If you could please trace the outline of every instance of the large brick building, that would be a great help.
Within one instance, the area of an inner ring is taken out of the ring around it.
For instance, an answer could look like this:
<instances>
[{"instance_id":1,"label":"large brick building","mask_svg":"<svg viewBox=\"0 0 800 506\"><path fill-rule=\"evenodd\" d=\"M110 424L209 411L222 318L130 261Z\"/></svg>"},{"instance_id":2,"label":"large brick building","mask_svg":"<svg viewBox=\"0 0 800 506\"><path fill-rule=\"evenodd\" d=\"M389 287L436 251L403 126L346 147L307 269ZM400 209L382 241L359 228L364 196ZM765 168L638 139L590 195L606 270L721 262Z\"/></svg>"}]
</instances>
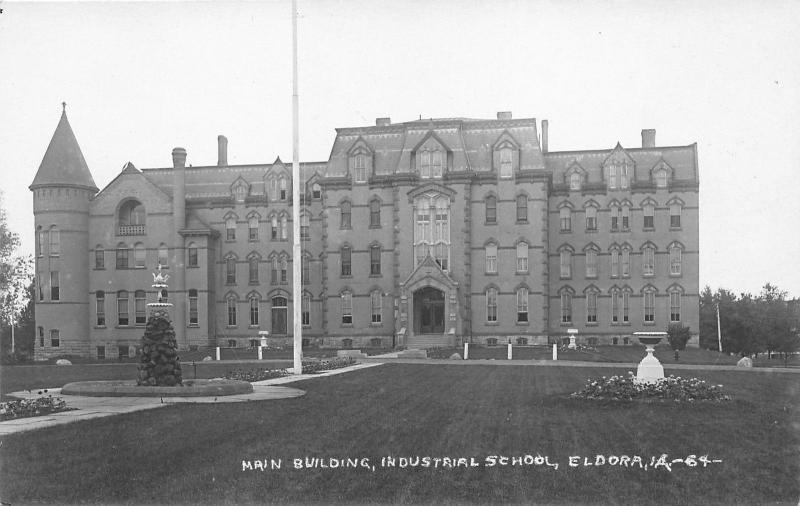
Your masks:
<instances>
[{"instance_id":1,"label":"large brick building","mask_svg":"<svg viewBox=\"0 0 800 506\"><path fill-rule=\"evenodd\" d=\"M228 165L226 137L219 136L217 165L186 167L186 150L174 148L172 167L138 170L130 161L110 184L98 191L64 112L31 186L36 226L37 331L36 358L66 354L113 357L138 344L144 327L146 303L155 299L151 274L159 263L167 268L177 337L180 347L250 346L264 329L273 341L289 344L292 335L292 304L301 302L305 344L326 347L423 347L478 343L546 344L564 336L568 328L579 329L579 341L625 344L635 330L664 330L671 321L689 326L697 343L698 319L698 181L696 145L655 147L655 130L642 130L642 147L549 152L547 122L541 121L541 139L535 118L515 119L506 111L489 120L459 118L427 119L395 124L381 117L374 126L338 129L328 161L301 164L302 294L292 294L291 167L278 159L268 164Z\"/></svg>"}]
</instances>

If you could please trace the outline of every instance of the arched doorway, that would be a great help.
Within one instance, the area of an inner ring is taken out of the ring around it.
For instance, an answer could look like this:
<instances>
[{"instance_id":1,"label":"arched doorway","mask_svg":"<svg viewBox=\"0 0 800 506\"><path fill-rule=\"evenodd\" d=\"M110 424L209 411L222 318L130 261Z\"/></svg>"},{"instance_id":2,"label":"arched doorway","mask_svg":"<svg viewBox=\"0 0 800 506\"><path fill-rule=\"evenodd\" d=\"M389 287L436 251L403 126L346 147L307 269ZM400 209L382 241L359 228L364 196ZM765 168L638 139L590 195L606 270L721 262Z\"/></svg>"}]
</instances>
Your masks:
<instances>
[{"instance_id":1,"label":"arched doorway","mask_svg":"<svg viewBox=\"0 0 800 506\"><path fill-rule=\"evenodd\" d=\"M445 318L445 299L444 292L432 287L424 287L413 294L414 314L414 333L418 335L423 334L441 334L444 332Z\"/></svg>"}]
</instances>

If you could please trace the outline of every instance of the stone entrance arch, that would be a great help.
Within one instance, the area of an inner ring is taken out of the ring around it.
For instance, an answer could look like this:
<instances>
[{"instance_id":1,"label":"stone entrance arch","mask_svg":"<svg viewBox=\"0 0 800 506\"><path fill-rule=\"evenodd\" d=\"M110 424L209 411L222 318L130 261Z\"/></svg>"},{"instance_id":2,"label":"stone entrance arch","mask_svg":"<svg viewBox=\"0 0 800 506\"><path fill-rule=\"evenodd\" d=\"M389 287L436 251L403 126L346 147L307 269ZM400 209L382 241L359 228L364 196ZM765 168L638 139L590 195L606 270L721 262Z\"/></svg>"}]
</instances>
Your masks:
<instances>
[{"instance_id":1,"label":"stone entrance arch","mask_svg":"<svg viewBox=\"0 0 800 506\"><path fill-rule=\"evenodd\" d=\"M458 284L436 262L432 257L428 256L400 286L399 317L396 321L397 345L426 347L437 346L448 346L456 344L461 332L461 319L458 308Z\"/></svg>"},{"instance_id":2,"label":"stone entrance arch","mask_svg":"<svg viewBox=\"0 0 800 506\"><path fill-rule=\"evenodd\" d=\"M418 290L413 293L413 314L414 328L413 330L415 335L426 334L444 334L446 321L445 310L445 296L444 292L433 287L428 286Z\"/></svg>"}]
</instances>

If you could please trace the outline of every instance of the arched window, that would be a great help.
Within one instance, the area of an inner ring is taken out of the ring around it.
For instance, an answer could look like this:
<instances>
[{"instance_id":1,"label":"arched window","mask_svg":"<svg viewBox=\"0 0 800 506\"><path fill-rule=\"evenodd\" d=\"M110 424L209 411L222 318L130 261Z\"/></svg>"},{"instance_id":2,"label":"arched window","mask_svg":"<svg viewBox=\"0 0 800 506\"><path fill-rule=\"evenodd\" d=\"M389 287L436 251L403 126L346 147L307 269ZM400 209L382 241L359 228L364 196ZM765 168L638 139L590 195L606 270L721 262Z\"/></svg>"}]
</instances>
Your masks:
<instances>
[{"instance_id":1,"label":"arched window","mask_svg":"<svg viewBox=\"0 0 800 506\"><path fill-rule=\"evenodd\" d=\"M50 272L50 279L51 301L60 301L60 275L59 271L54 270Z\"/></svg>"},{"instance_id":2,"label":"arched window","mask_svg":"<svg viewBox=\"0 0 800 506\"><path fill-rule=\"evenodd\" d=\"M144 268L146 265L146 249L142 243L136 243L134 246L134 264L136 268Z\"/></svg>"},{"instance_id":3,"label":"arched window","mask_svg":"<svg viewBox=\"0 0 800 506\"><path fill-rule=\"evenodd\" d=\"M670 323L679 323L681 320L681 301L682 295L680 290L671 290L669 294L670 298Z\"/></svg>"},{"instance_id":4,"label":"arched window","mask_svg":"<svg viewBox=\"0 0 800 506\"><path fill-rule=\"evenodd\" d=\"M277 240L279 236L278 220L277 216L273 214L270 219L271 231L271 239L273 240Z\"/></svg>"},{"instance_id":5,"label":"arched window","mask_svg":"<svg viewBox=\"0 0 800 506\"><path fill-rule=\"evenodd\" d=\"M226 236L226 240L231 241L236 240L236 222L235 218L230 217L225 220Z\"/></svg>"},{"instance_id":6,"label":"arched window","mask_svg":"<svg viewBox=\"0 0 800 506\"><path fill-rule=\"evenodd\" d=\"M279 189L280 193L279 197L281 201L283 201L287 200L288 196L287 185L287 178L283 176L282 175L279 179Z\"/></svg>"},{"instance_id":7,"label":"arched window","mask_svg":"<svg viewBox=\"0 0 800 506\"><path fill-rule=\"evenodd\" d=\"M366 157L364 153L359 153L353 156L353 160L354 178L356 183L362 183L367 181Z\"/></svg>"},{"instance_id":8,"label":"arched window","mask_svg":"<svg viewBox=\"0 0 800 506\"><path fill-rule=\"evenodd\" d=\"M198 267L199 264L198 259L198 248L194 242L188 244L187 251L188 252L187 265L189 267Z\"/></svg>"},{"instance_id":9,"label":"arched window","mask_svg":"<svg viewBox=\"0 0 800 506\"><path fill-rule=\"evenodd\" d=\"M248 238L250 241L254 241L258 240L258 234L259 220L257 216L251 216L248 220Z\"/></svg>"},{"instance_id":10,"label":"arched window","mask_svg":"<svg viewBox=\"0 0 800 506\"><path fill-rule=\"evenodd\" d=\"M118 324L120 326L125 326L129 325L129 310L128 306L129 302L129 293L125 290L121 290L117 292L117 302Z\"/></svg>"},{"instance_id":11,"label":"arched window","mask_svg":"<svg viewBox=\"0 0 800 506\"><path fill-rule=\"evenodd\" d=\"M159 245L158 252L158 264L166 268L169 264L168 255L168 249L167 245L163 243Z\"/></svg>"},{"instance_id":12,"label":"arched window","mask_svg":"<svg viewBox=\"0 0 800 506\"><path fill-rule=\"evenodd\" d=\"M301 317L303 326L306 327L310 326L310 316L311 296L308 292L304 292L302 298Z\"/></svg>"},{"instance_id":13,"label":"arched window","mask_svg":"<svg viewBox=\"0 0 800 506\"><path fill-rule=\"evenodd\" d=\"M287 334L288 310L288 301L286 297L280 296L276 296L271 299L271 305L272 333L276 335Z\"/></svg>"},{"instance_id":14,"label":"arched window","mask_svg":"<svg viewBox=\"0 0 800 506\"><path fill-rule=\"evenodd\" d=\"M561 301L561 323L572 323L572 293L566 290L563 290L560 297Z\"/></svg>"},{"instance_id":15,"label":"arched window","mask_svg":"<svg viewBox=\"0 0 800 506\"><path fill-rule=\"evenodd\" d=\"M231 295L226 298L227 312L227 326L232 327L237 326L237 300L235 296Z\"/></svg>"},{"instance_id":16,"label":"arched window","mask_svg":"<svg viewBox=\"0 0 800 506\"><path fill-rule=\"evenodd\" d=\"M41 226L37 227L36 244L36 253L37 257L43 257L44 246L46 242L47 232L43 230Z\"/></svg>"},{"instance_id":17,"label":"arched window","mask_svg":"<svg viewBox=\"0 0 800 506\"><path fill-rule=\"evenodd\" d=\"M429 253L443 270L447 271L449 267L450 241L449 222L449 200L446 196L435 193L429 193L416 198L414 202L415 222L414 237L415 265L419 265Z\"/></svg>"},{"instance_id":18,"label":"arched window","mask_svg":"<svg viewBox=\"0 0 800 506\"><path fill-rule=\"evenodd\" d=\"M306 240L310 239L310 220L308 212L302 212L300 218L300 235L301 239Z\"/></svg>"},{"instance_id":19,"label":"arched window","mask_svg":"<svg viewBox=\"0 0 800 506\"><path fill-rule=\"evenodd\" d=\"M273 256L271 260L271 273L270 277L271 281L271 284L275 285L278 283L279 265L279 259L277 256Z\"/></svg>"},{"instance_id":20,"label":"arched window","mask_svg":"<svg viewBox=\"0 0 800 506\"><path fill-rule=\"evenodd\" d=\"M486 224L497 224L497 200L495 196L491 195L486 197L485 202L485 220Z\"/></svg>"},{"instance_id":21,"label":"arched window","mask_svg":"<svg viewBox=\"0 0 800 506\"><path fill-rule=\"evenodd\" d=\"M621 210L622 226L622 230L625 231L629 230L630 226L630 204L623 203Z\"/></svg>"},{"instance_id":22,"label":"arched window","mask_svg":"<svg viewBox=\"0 0 800 506\"><path fill-rule=\"evenodd\" d=\"M560 252L560 277L563 279L571 278L572 268L572 250L568 248L563 248Z\"/></svg>"},{"instance_id":23,"label":"arched window","mask_svg":"<svg viewBox=\"0 0 800 506\"><path fill-rule=\"evenodd\" d=\"M271 176L269 180L269 197L271 201L278 201L278 182L276 176Z\"/></svg>"},{"instance_id":24,"label":"arched window","mask_svg":"<svg viewBox=\"0 0 800 506\"><path fill-rule=\"evenodd\" d=\"M280 238L283 242L288 239L288 219L286 214L282 214L280 218Z\"/></svg>"},{"instance_id":25,"label":"arched window","mask_svg":"<svg viewBox=\"0 0 800 506\"><path fill-rule=\"evenodd\" d=\"M96 292L96 325L102 327L106 326L105 311L105 292L101 290Z\"/></svg>"},{"instance_id":26,"label":"arched window","mask_svg":"<svg viewBox=\"0 0 800 506\"><path fill-rule=\"evenodd\" d=\"M310 283L310 256L304 253L302 257L301 272L301 283L305 285Z\"/></svg>"},{"instance_id":27,"label":"arched window","mask_svg":"<svg viewBox=\"0 0 800 506\"><path fill-rule=\"evenodd\" d=\"M590 205L585 208L586 230L589 231L597 231L597 208L591 205Z\"/></svg>"},{"instance_id":28,"label":"arched window","mask_svg":"<svg viewBox=\"0 0 800 506\"><path fill-rule=\"evenodd\" d=\"M352 308L353 310L352 301L352 293L346 290L341 293L341 307L342 321L341 319L343 325L352 325L353 321Z\"/></svg>"},{"instance_id":29,"label":"arched window","mask_svg":"<svg viewBox=\"0 0 800 506\"><path fill-rule=\"evenodd\" d=\"M560 208L559 212L560 218L560 231L565 232L571 231L571 209L566 206Z\"/></svg>"},{"instance_id":30,"label":"arched window","mask_svg":"<svg viewBox=\"0 0 800 506\"><path fill-rule=\"evenodd\" d=\"M651 288L646 288L643 293L644 303L644 323L655 323L655 290Z\"/></svg>"},{"instance_id":31,"label":"arched window","mask_svg":"<svg viewBox=\"0 0 800 506\"><path fill-rule=\"evenodd\" d=\"M104 249L102 245L97 245L95 249L95 269L101 270L105 268Z\"/></svg>"},{"instance_id":32,"label":"arched window","mask_svg":"<svg viewBox=\"0 0 800 506\"><path fill-rule=\"evenodd\" d=\"M145 222L146 218L144 206L139 202L135 200L128 200L122 204L119 210L118 221L118 235L124 236L145 235Z\"/></svg>"},{"instance_id":33,"label":"arched window","mask_svg":"<svg viewBox=\"0 0 800 506\"><path fill-rule=\"evenodd\" d=\"M682 206L678 203L671 203L670 206L670 228L677 229L681 227L681 218Z\"/></svg>"},{"instance_id":34,"label":"arched window","mask_svg":"<svg viewBox=\"0 0 800 506\"><path fill-rule=\"evenodd\" d=\"M620 292L618 288L612 288L610 292L611 300L611 320L612 324L620 323L620 317L619 319L620 311Z\"/></svg>"},{"instance_id":35,"label":"arched window","mask_svg":"<svg viewBox=\"0 0 800 506\"><path fill-rule=\"evenodd\" d=\"M288 260L286 256L282 255L280 259L281 278L280 283L285 285L288 281Z\"/></svg>"},{"instance_id":36,"label":"arched window","mask_svg":"<svg viewBox=\"0 0 800 506\"><path fill-rule=\"evenodd\" d=\"M249 298L249 326L259 326L259 298L255 295L251 295Z\"/></svg>"},{"instance_id":37,"label":"arched window","mask_svg":"<svg viewBox=\"0 0 800 506\"><path fill-rule=\"evenodd\" d=\"M642 276L655 276L655 248L650 245L646 245L642 250Z\"/></svg>"},{"instance_id":38,"label":"arched window","mask_svg":"<svg viewBox=\"0 0 800 506\"><path fill-rule=\"evenodd\" d=\"M381 202L377 199L372 199L369 204L370 210L370 227L376 228L381 227Z\"/></svg>"},{"instance_id":39,"label":"arched window","mask_svg":"<svg viewBox=\"0 0 800 506\"><path fill-rule=\"evenodd\" d=\"M258 284L259 280L259 260L257 256L253 255L248 259L248 263L249 283L254 284Z\"/></svg>"},{"instance_id":40,"label":"arched window","mask_svg":"<svg viewBox=\"0 0 800 506\"><path fill-rule=\"evenodd\" d=\"M199 321L198 314L198 291L195 289L188 289L188 316L189 320L188 321L189 325L198 325Z\"/></svg>"},{"instance_id":41,"label":"arched window","mask_svg":"<svg viewBox=\"0 0 800 506\"><path fill-rule=\"evenodd\" d=\"M522 241L517 244L516 251L516 269L518 273L528 273L528 263L529 247L527 242Z\"/></svg>"},{"instance_id":42,"label":"arched window","mask_svg":"<svg viewBox=\"0 0 800 506\"><path fill-rule=\"evenodd\" d=\"M619 277L620 273L620 252L618 247L614 246L610 251L611 261L611 277L615 278Z\"/></svg>"},{"instance_id":43,"label":"arched window","mask_svg":"<svg viewBox=\"0 0 800 506\"><path fill-rule=\"evenodd\" d=\"M585 276L588 278L597 278L597 250L593 248L590 248L585 251Z\"/></svg>"},{"instance_id":44,"label":"arched window","mask_svg":"<svg viewBox=\"0 0 800 506\"><path fill-rule=\"evenodd\" d=\"M518 195L516 198L516 222L528 222L528 200L526 195Z\"/></svg>"},{"instance_id":45,"label":"arched window","mask_svg":"<svg viewBox=\"0 0 800 506\"><path fill-rule=\"evenodd\" d=\"M60 253L60 232L57 227L54 225L50 227L49 236L50 234L49 254L52 256L58 256Z\"/></svg>"},{"instance_id":46,"label":"arched window","mask_svg":"<svg viewBox=\"0 0 800 506\"><path fill-rule=\"evenodd\" d=\"M674 243L669 247L670 270L670 276L680 276L682 272L682 248L678 243Z\"/></svg>"},{"instance_id":47,"label":"arched window","mask_svg":"<svg viewBox=\"0 0 800 506\"><path fill-rule=\"evenodd\" d=\"M226 269L226 284L231 285L236 283L236 259L232 257L228 257L225 261Z\"/></svg>"},{"instance_id":48,"label":"arched window","mask_svg":"<svg viewBox=\"0 0 800 506\"><path fill-rule=\"evenodd\" d=\"M485 269L487 274L497 274L497 244L493 243L490 243L485 246Z\"/></svg>"},{"instance_id":49,"label":"arched window","mask_svg":"<svg viewBox=\"0 0 800 506\"><path fill-rule=\"evenodd\" d=\"M340 251L341 263L341 276L352 276L351 253L352 249L348 246L343 246Z\"/></svg>"},{"instance_id":50,"label":"arched window","mask_svg":"<svg viewBox=\"0 0 800 506\"><path fill-rule=\"evenodd\" d=\"M517 289L516 297L517 295L517 323L526 323L529 321L528 316L528 305L529 291L527 287L521 287Z\"/></svg>"},{"instance_id":51,"label":"arched window","mask_svg":"<svg viewBox=\"0 0 800 506\"><path fill-rule=\"evenodd\" d=\"M125 243L121 243L117 245L116 254L116 260L115 265L116 269L127 269L131 266L129 265L130 255L130 250Z\"/></svg>"},{"instance_id":52,"label":"arched window","mask_svg":"<svg viewBox=\"0 0 800 506\"><path fill-rule=\"evenodd\" d=\"M630 277L630 254L631 250L629 246L623 246L621 253L621 277Z\"/></svg>"},{"instance_id":53,"label":"arched window","mask_svg":"<svg viewBox=\"0 0 800 506\"><path fill-rule=\"evenodd\" d=\"M492 287L486 290L486 296L487 322L498 322L497 303L497 289Z\"/></svg>"},{"instance_id":54,"label":"arched window","mask_svg":"<svg viewBox=\"0 0 800 506\"><path fill-rule=\"evenodd\" d=\"M371 324L380 324L382 321L382 295L380 290L373 290L371 293Z\"/></svg>"},{"instance_id":55,"label":"arched window","mask_svg":"<svg viewBox=\"0 0 800 506\"><path fill-rule=\"evenodd\" d=\"M647 204L643 205L643 229L654 229L654 214L655 208L653 204Z\"/></svg>"},{"instance_id":56,"label":"arched window","mask_svg":"<svg viewBox=\"0 0 800 506\"><path fill-rule=\"evenodd\" d=\"M135 325L144 325L146 322L146 296L144 290L136 290L134 295L135 309Z\"/></svg>"},{"instance_id":57,"label":"arched window","mask_svg":"<svg viewBox=\"0 0 800 506\"><path fill-rule=\"evenodd\" d=\"M570 183L570 190L577 191L581 189L581 176L578 172L573 172L570 176L569 185Z\"/></svg>"},{"instance_id":58,"label":"arched window","mask_svg":"<svg viewBox=\"0 0 800 506\"><path fill-rule=\"evenodd\" d=\"M587 323L597 323L597 302L598 296L597 291L591 290L586 293L586 319Z\"/></svg>"},{"instance_id":59,"label":"arched window","mask_svg":"<svg viewBox=\"0 0 800 506\"><path fill-rule=\"evenodd\" d=\"M345 229L351 229L351 205L349 201L343 201L340 205L340 228Z\"/></svg>"},{"instance_id":60,"label":"arched window","mask_svg":"<svg viewBox=\"0 0 800 506\"><path fill-rule=\"evenodd\" d=\"M374 245L370 247L370 275L375 276L381 275L381 249L380 245Z\"/></svg>"}]
</instances>

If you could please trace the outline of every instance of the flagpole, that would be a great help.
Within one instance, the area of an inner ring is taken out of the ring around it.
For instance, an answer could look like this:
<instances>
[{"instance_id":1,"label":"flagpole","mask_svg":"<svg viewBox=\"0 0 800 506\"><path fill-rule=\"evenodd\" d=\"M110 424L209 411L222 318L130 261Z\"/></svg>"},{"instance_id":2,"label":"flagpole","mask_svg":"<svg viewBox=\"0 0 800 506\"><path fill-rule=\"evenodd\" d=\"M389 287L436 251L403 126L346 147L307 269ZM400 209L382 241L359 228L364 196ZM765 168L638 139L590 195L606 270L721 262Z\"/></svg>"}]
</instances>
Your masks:
<instances>
[{"instance_id":1,"label":"flagpole","mask_svg":"<svg viewBox=\"0 0 800 506\"><path fill-rule=\"evenodd\" d=\"M292 109L293 142L292 187L293 253L292 257L293 313L293 370L295 374L302 374L302 306L301 275L302 257L300 231L300 187L299 146L299 108L297 54L297 0L292 0L292 54L293 86Z\"/></svg>"}]
</instances>

